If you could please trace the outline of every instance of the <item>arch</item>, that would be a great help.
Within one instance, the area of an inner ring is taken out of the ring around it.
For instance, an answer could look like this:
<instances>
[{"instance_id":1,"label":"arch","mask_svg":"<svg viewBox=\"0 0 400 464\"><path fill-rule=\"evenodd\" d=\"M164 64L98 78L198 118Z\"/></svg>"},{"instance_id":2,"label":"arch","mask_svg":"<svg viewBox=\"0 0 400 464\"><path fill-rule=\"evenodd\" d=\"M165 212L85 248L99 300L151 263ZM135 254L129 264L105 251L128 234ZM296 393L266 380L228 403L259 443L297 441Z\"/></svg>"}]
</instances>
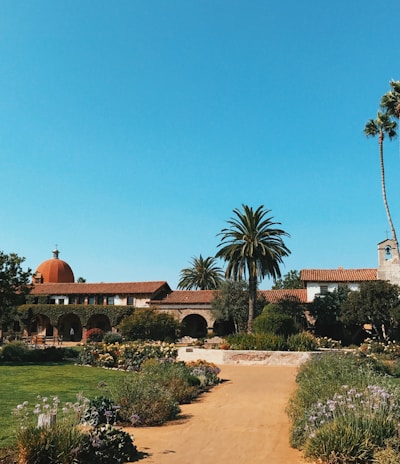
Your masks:
<instances>
[{"instance_id":1,"label":"arch","mask_svg":"<svg viewBox=\"0 0 400 464\"><path fill-rule=\"evenodd\" d=\"M39 334L47 336L53 336L54 328L50 321L50 318L46 315L42 314L38 314L33 317L29 322L27 328L28 334Z\"/></svg>"},{"instance_id":2,"label":"arch","mask_svg":"<svg viewBox=\"0 0 400 464\"><path fill-rule=\"evenodd\" d=\"M107 315L101 314L94 314L88 319L87 324L87 329L98 328L102 330L104 331L102 332L107 332L111 331L112 327L109 319Z\"/></svg>"},{"instance_id":3,"label":"arch","mask_svg":"<svg viewBox=\"0 0 400 464\"><path fill-rule=\"evenodd\" d=\"M230 320L216 320L213 325L213 330L214 334L218 336L222 336L231 334L235 333L235 327L234 323L232 319L228 319Z\"/></svg>"},{"instance_id":4,"label":"arch","mask_svg":"<svg viewBox=\"0 0 400 464\"><path fill-rule=\"evenodd\" d=\"M63 340L67 341L80 341L82 338L82 325L80 319L77 315L72 313L67 313L69 314L62 315L59 320L58 326L59 330L59 335Z\"/></svg>"},{"instance_id":5,"label":"arch","mask_svg":"<svg viewBox=\"0 0 400 464\"><path fill-rule=\"evenodd\" d=\"M207 322L205 318L197 314L192 314L183 318L182 323L182 334L183 336L187 335L194 338L202 338L207 336Z\"/></svg>"}]
</instances>

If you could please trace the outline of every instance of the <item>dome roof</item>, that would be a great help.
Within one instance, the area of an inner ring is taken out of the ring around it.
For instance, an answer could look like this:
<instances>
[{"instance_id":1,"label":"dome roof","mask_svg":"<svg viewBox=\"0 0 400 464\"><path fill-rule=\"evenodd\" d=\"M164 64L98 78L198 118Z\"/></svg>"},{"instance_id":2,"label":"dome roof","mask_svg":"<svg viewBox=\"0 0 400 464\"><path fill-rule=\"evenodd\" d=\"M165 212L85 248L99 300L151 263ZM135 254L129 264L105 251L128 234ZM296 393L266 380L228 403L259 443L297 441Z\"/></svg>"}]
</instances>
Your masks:
<instances>
[{"instance_id":1,"label":"dome roof","mask_svg":"<svg viewBox=\"0 0 400 464\"><path fill-rule=\"evenodd\" d=\"M53 258L45 261L40 264L37 269L34 275L34 283L72 283L75 281L73 272L70 266L64 261L58 258L59 252L57 249L53 251Z\"/></svg>"}]
</instances>

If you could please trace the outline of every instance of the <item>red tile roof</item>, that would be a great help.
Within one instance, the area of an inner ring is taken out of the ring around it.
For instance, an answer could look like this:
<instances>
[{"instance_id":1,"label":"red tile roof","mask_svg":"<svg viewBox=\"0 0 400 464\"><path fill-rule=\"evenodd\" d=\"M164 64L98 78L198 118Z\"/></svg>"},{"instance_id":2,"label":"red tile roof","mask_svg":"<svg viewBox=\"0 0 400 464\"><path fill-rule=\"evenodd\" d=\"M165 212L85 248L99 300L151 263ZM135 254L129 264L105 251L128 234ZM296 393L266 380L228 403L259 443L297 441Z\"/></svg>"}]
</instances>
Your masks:
<instances>
[{"instance_id":1,"label":"red tile roof","mask_svg":"<svg viewBox=\"0 0 400 464\"><path fill-rule=\"evenodd\" d=\"M322 269L309 269L301 270L300 279L305 282L348 282L371 281L377 280L377 269L347 269L339 268L337 269L330 269L326 270Z\"/></svg>"},{"instance_id":2,"label":"red tile roof","mask_svg":"<svg viewBox=\"0 0 400 464\"><path fill-rule=\"evenodd\" d=\"M260 290L259 293L263 295L269 303L277 303L284 299L295 299L301 303L307 303L307 289L278 289L276 290Z\"/></svg>"},{"instance_id":3,"label":"red tile roof","mask_svg":"<svg viewBox=\"0 0 400 464\"><path fill-rule=\"evenodd\" d=\"M174 305L197 304L205 304L210 305L216 291L214 290L191 290L189 291L174 291L165 298L161 300L152 300L150 304L163 306ZM274 303L286 298L297 298L302 304L307 302L307 289L287 289L281 290L259 290L260 294L264 295L268 302Z\"/></svg>"},{"instance_id":4,"label":"red tile roof","mask_svg":"<svg viewBox=\"0 0 400 464\"><path fill-rule=\"evenodd\" d=\"M161 300L152 300L151 304L156 305L158 304L163 305L174 305L197 304L210 304L214 296L215 290L184 290L182 291L178 290L172 292L165 298Z\"/></svg>"},{"instance_id":5,"label":"red tile roof","mask_svg":"<svg viewBox=\"0 0 400 464\"><path fill-rule=\"evenodd\" d=\"M169 293L171 290L167 282L163 281L155 281L153 282L136 282L114 283L50 283L36 284L32 290L30 295L54 295L105 294L113 295L126 294L142 294L151 295L163 289Z\"/></svg>"}]
</instances>

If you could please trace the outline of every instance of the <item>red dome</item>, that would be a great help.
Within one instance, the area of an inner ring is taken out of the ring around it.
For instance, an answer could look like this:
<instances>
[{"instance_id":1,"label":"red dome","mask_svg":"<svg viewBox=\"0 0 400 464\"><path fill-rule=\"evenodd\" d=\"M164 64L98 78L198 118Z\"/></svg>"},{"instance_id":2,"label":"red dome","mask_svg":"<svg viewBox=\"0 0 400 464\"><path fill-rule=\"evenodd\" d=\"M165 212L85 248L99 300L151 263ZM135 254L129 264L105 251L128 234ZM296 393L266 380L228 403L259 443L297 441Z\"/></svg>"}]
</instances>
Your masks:
<instances>
[{"instance_id":1,"label":"red dome","mask_svg":"<svg viewBox=\"0 0 400 464\"><path fill-rule=\"evenodd\" d=\"M59 251L55 249L54 253L54 257L41 263L37 269L34 275L34 283L72 283L75 281L73 272L70 266L64 261L58 258Z\"/></svg>"}]
</instances>

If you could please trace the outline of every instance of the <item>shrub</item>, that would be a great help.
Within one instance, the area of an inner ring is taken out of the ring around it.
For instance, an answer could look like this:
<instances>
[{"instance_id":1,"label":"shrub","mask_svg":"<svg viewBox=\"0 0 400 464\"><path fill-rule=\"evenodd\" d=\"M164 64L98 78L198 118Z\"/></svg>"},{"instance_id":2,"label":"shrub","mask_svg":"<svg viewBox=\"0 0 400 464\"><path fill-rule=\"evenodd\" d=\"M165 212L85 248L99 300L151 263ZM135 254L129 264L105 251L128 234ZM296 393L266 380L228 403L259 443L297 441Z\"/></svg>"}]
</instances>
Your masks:
<instances>
[{"instance_id":1,"label":"shrub","mask_svg":"<svg viewBox=\"0 0 400 464\"><path fill-rule=\"evenodd\" d=\"M177 355L177 350L175 346L171 344L161 343L148 343L132 342L124 344L92 344L84 345L80 352L78 362L79 364L103 367L116 367L127 370L139 370L143 362L149 359L175 359Z\"/></svg>"},{"instance_id":2,"label":"shrub","mask_svg":"<svg viewBox=\"0 0 400 464\"><path fill-rule=\"evenodd\" d=\"M3 361L12 362L21 362L26 361L29 355L29 348L24 342L18 341L14 341L4 345L1 351L1 357Z\"/></svg>"},{"instance_id":3,"label":"shrub","mask_svg":"<svg viewBox=\"0 0 400 464\"><path fill-rule=\"evenodd\" d=\"M115 406L113 401L103 396L99 396L90 400L87 409L84 414L82 418L82 422L89 425L96 426L101 424L105 424L114 423L117 421L117 414L119 407Z\"/></svg>"},{"instance_id":4,"label":"shrub","mask_svg":"<svg viewBox=\"0 0 400 464\"><path fill-rule=\"evenodd\" d=\"M120 464L135 461L137 457L137 450L130 435L129 434L110 425L104 425L90 430L88 434L85 434L83 443L79 452L79 462L83 464Z\"/></svg>"},{"instance_id":5,"label":"shrub","mask_svg":"<svg viewBox=\"0 0 400 464\"><path fill-rule=\"evenodd\" d=\"M120 333L116 332L107 332L104 336L103 341L105 344L109 344L122 343L123 339L122 335Z\"/></svg>"},{"instance_id":6,"label":"shrub","mask_svg":"<svg viewBox=\"0 0 400 464\"><path fill-rule=\"evenodd\" d=\"M297 377L298 387L288 406L288 413L292 420L291 435L291 442L293 446L304 449L306 456L328 463L337 464L352 462L357 463L371 462L373 454L376 450L385 446L388 439L397 436L397 425L400 420L400 410L399 404L400 393L396 386L387 381L376 369L376 365L370 363L370 359L353 355L325 354L308 362L301 367Z\"/></svg>"},{"instance_id":7,"label":"shrub","mask_svg":"<svg viewBox=\"0 0 400 464\"><path fill-rule=\"evenodd\" d=\"M221 381L218 376L220 370L215 364L202 360L197 361L190 362L186 364L186 365L192 375L198 378L201 386L212 386L217 384Z\"/></svg>"},{"instance_id":8,"label":"shrub","mask_svg":"<svg viewBox=\"0 0 400 464\"><path fill-rule=\"evenodd\" d=\"M142 375L146 377L150 382L158 384L170 392L177 403L180 404L188 403L198 395L198 387L200 384L200 380L192 374L184 362L160 362L156 360L151 360L144 363L142 367Z\"/></svg>"},{"instance_id":9,"label":"shrub","mask_svg":"<svg viewBox=\"0 0 400 464\"><path fill-rule=\"evenodd\" d=\"M374 450L384 447L386 439L397 436L397 425L400 415L396 396L380 386L372 385L361 391L354 388L343 387L341 392L334 395L333 399L328 400L324 403L317 403L314 410L308 414L309 421L307 429L309 434L305 444L305 455L310 458L321 459L325 462L329 462L334 458L332 462L345 464L351 459L355 462L367 462L372 459Z\"/></svg>"},{"instance_id":10,"label":"shrub","mask_svg":"<svg viewBox=\"0 0 400 464\"><path fill-rule=\"evenodd\" d=\"M104 332L102 329L98 328L92 328L87 331L86 336L88 342L100 342L102 341L104 336Z\"/></svg>"},{"instance_id":11,"label":"shrub","mask_svg":"<svg viewBox=\"0 0 400 464\"><path fill-rule=\"evenodd\" d=\"M131 375L126 376L110 388L112 397L115 403L120 406L120 415L123 420L142 425L159 425L176 417L180 410L179 405L170 390L159 384L153 382L152 378L141 373L131 373Z\"/></svg>"},{"instance_id":12,"label":"shrub","mask_svg":"<svg viewBox=\"0 0 400 464\"><path fill-rule=\"evenodd\" d=\"M254 350L287 351L287 344L284 336L280 335L270 334L236 334L227 336L226 339L232 350Z\"/></svg>"},{"instance_id":13,"label":"shrub","mask_svg":"<svg viewBox=\"0 0 400 464\"><path fill-rule=\"evenodd\" d=\"M21 429L17 435L17 443L19 455L17 464L74 464L81 461L77 460L78 452L84 441L84 435L74 426L59 424L55 424L50 427L41 428L31 425Z\"/></svg>"},{"instance_id":14,"label":"shrub","mask_svg":"<svg viewBox=\"0 0 400 464\"><path fill-rule=\"evenodd\" d=\"M170 314L158 312L156 309L151 308L147 309L136 309L132 316L124 318L119 327L121 333L127 340L150 340L171 341L175 340L177 331L180 326L179 322Z\"/></svg>"},{"instance_id":15,"label":"shrub","mask_svg":"<svg viewBox=\"0 0 400 464\"><path fill-rule=\"evenodd\" d=\"M103 411L107 419L107 411L103 410L112 406L112 402L104 398L98 398L92 402L92 407L88 416L89 399L77 394L77 401L73 403L65 403L64 407L60 408L60 403L56 395L51 399L38 396L38 402L34 407L32 416L28 402L18 405L13 411L21 420L21 427L17 434L17 444L19 452L18 464L114 464L118 464L133 460L137 457L136 449L129 434L115 428L108 424L92 427L88 430L78 425L85 418L96 416L94 408L96 404L99 408L99 413L96 417L101 418ZM41 425L35 423L38 418Z\"/></svg>"},{"instance_id":16,"label":"shrub","mask_svg":"<svg viewBox=\"0 0 400 464\"><path fill-rule=\"evenodd\" d=\"M315 336L308 332L300 332L302 333L292 335L288 337L287 341L288 349L291 351L316 351L319 347L318 342Z\"/></svg>"},{"instance_id":17,"label":"shrub","mask_svg":"<svg viewBox=\"0 0 400 464\"><path fill-rule=\"evenodd\" d=\"M254 327L255 333L269 333L278 334L286 336L297 333L298 331L293 317L286 314L277 312L272 310L268 310L269 306L273 305L268 305L264 310L262 314L254 319Z\"/></svg>"}]
</instances>

